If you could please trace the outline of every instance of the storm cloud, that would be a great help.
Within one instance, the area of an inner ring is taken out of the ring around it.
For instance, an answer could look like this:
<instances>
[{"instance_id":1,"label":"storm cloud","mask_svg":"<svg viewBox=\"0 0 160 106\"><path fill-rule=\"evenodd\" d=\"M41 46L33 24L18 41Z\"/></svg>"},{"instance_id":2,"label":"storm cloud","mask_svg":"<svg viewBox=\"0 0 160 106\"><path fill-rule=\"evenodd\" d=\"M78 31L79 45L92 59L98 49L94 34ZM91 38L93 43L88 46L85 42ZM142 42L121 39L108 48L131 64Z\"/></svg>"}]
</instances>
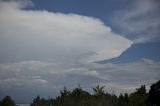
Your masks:
<instances>
[{"instance_id":1,"label":"storm cloud","mask_svg":"<svg viewBox=\"0 0 160 106\"><path fill-rule=\"evenodd\" d=\"M132 43L133 42L119 35L112 32L111 28L107 26L100 20L96 18L78 15L79 14L71 14L73 13L68 14L49 12L45 10L41 11L31 10L26 10L24 9L27 3L18 3L14 1L10 2L1 2L0 7L0 38L1 36L0 43L1 41L0 48L1 52L0 58L1 62L12 62L16 61L37 60L41 60L57 62L59 63L64 62L92 62L101 60L108 59L119 56L121 53L131 46Z\"/></svg>"}]
</instances>

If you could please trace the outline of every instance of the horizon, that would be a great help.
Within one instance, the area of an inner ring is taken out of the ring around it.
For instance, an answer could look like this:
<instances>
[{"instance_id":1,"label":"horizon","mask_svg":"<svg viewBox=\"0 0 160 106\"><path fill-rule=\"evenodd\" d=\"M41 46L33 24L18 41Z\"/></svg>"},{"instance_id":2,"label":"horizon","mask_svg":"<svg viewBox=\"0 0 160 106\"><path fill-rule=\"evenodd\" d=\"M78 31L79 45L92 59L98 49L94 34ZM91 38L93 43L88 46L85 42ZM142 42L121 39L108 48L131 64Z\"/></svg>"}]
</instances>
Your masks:
<instances>
[{"instance_id":1,"label":"horizon","mask_svg":"<svg viewBox=\"0 0 160 106\"><path fill-rule=\"evenodd\" d=\"M36 99L39 95L40 99L49 100L53 100L51 99L55 100L59 97L63 97L62 96L61 92L65 92L63 90L65 89L71 93L72 92L76 89L80 89L85 92L87 92L91 95L94 96L92 95L96 95L93 88L94 88L98 87L96 86L103 87L105 88L102 89L103 93L107 95L108 94L112 96L117 96L115 97L120 98L121 95L124 95L125 97L126 94L130 96L139 91L137 90L141 88L144 86L144 87L146 91L144 92L148 95L151 89L151 86L148 90L145 85L142 84L142 85L138 87L133 91L129 93L126 93L126 92L118 94L118 95L114 93L114 90L112 90L112 93L110 93L106 91L105 86L101 85L97 85L93 87L91 87L92 91L93 92L89 92L83 89L83 88L79 83L78 86L75 88L71 90L67 89L68 88L64 86L62 90L61 88L59 91L59 94L57 96L53 97L48 96L47 98L40 96L42 95L37 94L30 103L24 102L16 102L13 100L15 99L11 97L12 99L15 103L16 105L21 106L30 106L33 102L34 104L35 97ZM151 85L157 84L160 80L156 82ZM6 95L5 97L8 96L10 95Z\"/></svg>"}]
</instances>

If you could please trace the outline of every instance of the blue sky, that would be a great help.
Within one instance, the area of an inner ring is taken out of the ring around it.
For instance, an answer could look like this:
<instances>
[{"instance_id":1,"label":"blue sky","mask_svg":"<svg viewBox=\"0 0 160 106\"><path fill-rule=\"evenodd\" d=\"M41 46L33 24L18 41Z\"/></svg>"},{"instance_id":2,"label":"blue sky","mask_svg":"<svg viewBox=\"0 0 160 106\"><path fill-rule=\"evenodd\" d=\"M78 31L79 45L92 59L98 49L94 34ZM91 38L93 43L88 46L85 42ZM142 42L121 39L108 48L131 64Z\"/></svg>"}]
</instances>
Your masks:
<instances>
[{"instance_id":1,"label":"blue sky","mask_svg":"<svg viewBox=\"0 0 160 106\"><path fill-rule=\"evenodd\" d=\"M55 0L49 1L51 0L46 0L45 4L43 1L32 0L35 5L34 9L45 10L57 12L68 13L74 13L82 15L94 17L98 18L103 21L106 25L110 26L115 33L119 33L123 34L123 33L127 36L124 36L132 40L133 39L139 35L141 35L135 32L129 33L131 32L125 32L117 25L113 22L112 17L115 16L116 13L122 11L126 11L127 9L134 8L132 6L139 2L134 0L133 1L125 0L118 0L120 1L114 0L103 0L99 1L87 0L79 0L59 1ZM116 63L117 62L120 61L121 63L125 62L138 60L140 58L147 58L151 59L158 60L160 59L159 51L160 44L156 42L159 42L159 37L158 37L158 41L156 41L157 39L152 41L149 41L149 43L139 44L135 44L128 50L123 53L123 56L120 56L121 59L117 58L114 58ZM151 17L159 17L158 12L159 7L157 10L151 11L153 12ZM153 2L157 2L156 0ZM153 36L155 35L151 35L149 36ZM105 60L102 62L106 62ZM158 27L157 30L159 29Z\"/></svg>"},{"instance_id":2,"label":"blue sky","mask_svg":"<svg viewBox=\"0 0 160 106\"><path fill-rule=\"evenodd\" d=\"M159 7L160 3L159 0L99 0L43 0L6 0L0 0L0 98L2 98L6 95L11 95L18 103L29 103L38 94L44 97L55 97L64 86L71 90L81 84L82 88L92 93L91 88L98 84L105 85L106 91L112 93L113 91L117 94L127 92L129 93L142 84L146 85L148 89L150 85L160 79L160 32L160 16L158 13L160 9Z\"/></svg>"},{"instance_id":3,"label":"blue sky","mask_svg":"<svg viewBox=\"0 0 160 106\"><path fill-rule=\"evenodd\" d=\"M128 4L129 6L132 2L128 0L102 0L98 1L92 0L71 0L67 1L61 0L59 1L55 0L49 1L51 0L46 0L45 3L42 1L32 0L34 4L35 7L32 8L41 10L45 10L57 12L68 13L73 13L80 14L82 15L95 17L101 19L106 25L110 25L110 26L114 27L114 24L113 26L111 21L110 23L110 19L111 19L113 14L119 10L126 8L128 8ZM111 28L116 31L118 29L116 28Z\"/></svg>"}]
</instances>

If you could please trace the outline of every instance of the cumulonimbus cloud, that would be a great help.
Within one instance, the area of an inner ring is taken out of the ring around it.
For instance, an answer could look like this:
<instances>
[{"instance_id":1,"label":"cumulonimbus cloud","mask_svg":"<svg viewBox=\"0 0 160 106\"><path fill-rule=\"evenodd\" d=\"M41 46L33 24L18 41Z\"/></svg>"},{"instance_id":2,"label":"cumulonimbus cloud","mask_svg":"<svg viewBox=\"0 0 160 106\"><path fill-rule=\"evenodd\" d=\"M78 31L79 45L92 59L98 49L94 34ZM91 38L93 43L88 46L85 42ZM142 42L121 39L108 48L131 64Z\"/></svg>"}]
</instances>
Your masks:
<instances>
[{"instance_id":1,"label":"cumulonimbus cloud","mask_svg":"<svg viewBox=\"0 0 160 106\"><path fill-rule=\"evenodd\" d=\"M119 35L112 32L110 27L106 26L101 20L91 17L84 16L76 14L67 14L61 13L49 12L45 10L42 11L38 10L25 10L23 5L27 3L19 3L14 1L6 2L1 1L0 8L0 58L1 62L25 61L28 60L47 60L56 62L58 63L65 62L92 62L101 60L108 59L119 56L121 53L131 46L132 43L133 42Z\"/></svg>"}]
</instances>

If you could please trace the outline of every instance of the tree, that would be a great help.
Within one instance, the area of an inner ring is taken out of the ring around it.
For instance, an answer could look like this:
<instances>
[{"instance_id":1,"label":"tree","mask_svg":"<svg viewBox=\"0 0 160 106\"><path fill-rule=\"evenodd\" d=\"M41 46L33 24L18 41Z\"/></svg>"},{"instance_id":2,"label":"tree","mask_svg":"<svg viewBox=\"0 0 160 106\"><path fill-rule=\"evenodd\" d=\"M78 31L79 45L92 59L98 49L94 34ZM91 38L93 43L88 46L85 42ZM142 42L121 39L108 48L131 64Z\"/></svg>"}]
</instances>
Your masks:
<instances>
[{"instance_id":1,"label":"tree","mask_svg":"<svg viewBox=\"0 0 160 106\"><path fill-rule=\"evenodd\" d=\"M92 88L94 92L93 99L94 97L95 101L94 99L96 106L104 106L105 105L107 100L106 99L105 91L104 90L105 86L102 86L98 85L96 86L93 88Z\"/></svg>"},{"instance_id":2,"label":"tree","mask_svg":"<svg viewBox=\"0 0 160 106\"><path fill-rule=\"evenodd\" d=\"M151 86L149 92L149 101L150 101L152 105L160 106L160 98L159 100L160 96L160 79L159 81Z\"/></svg>"},{"instance_id":3,"label":"tree","mask_svg":"<svg viewBox=\"0 0 160 106\"><path fill-rule=\"evenodd\" d=\"M147 96L146 89L145 85L141 85L141 87L136 89L136 91L130 94L130 104L133 106L146 106L147 105L146 100L147 102Z\"/></svg>"},{"instance_id":4,"label":"tree","mask_svg":"<svg viewBox=\"0 0 160 106\"><path fill-rule=\"evenodd\" d=\"M3 105L1 106L15 106L15 104L14 100L11 100L13 99L9 96L5 96L7 97L3 97L5 98L3 99L1 104Z\"/></svg>"},{"instance_id":5,"label":"tree","mask_svg":"<svg viewBox=\"0 0 160 106\"><path fill-rule=\"evenodd\" d=\"M33 100L33 104L32 102L31 106L42 106L47 103L45 99L40 97L39 95Z\"/></svg>"},{"instance_id":6,"label":"tree","mask_svg":"<svg viewBox=\"0 0 160 106\"><path fill-rule=\"evenodd\" d=\"M142 96L145 96L146 94L146 89L145 85L141 85L141 87L136 89L136 93Z\"/></svg>"},{"instance_id":7,"label":"tree","mask_svg":"<svg viewBox=\"0 0 160 106\"><path fill-rule=\"evenodd\" d=\"M130 103L128 94L126 92L123 97L122 93L121 95L120 93L119 100L119 106L129 106Z\"/></svg>"},{"instance_id":8,"label":"tree","mask_svg":"<svg viewBox=\"0 0 160 106\"><path fill-rule=\"evenodd\" d=\"M66 87L65 87L60 91L60 95L55 98L43 99L45 98L40 98L40 96L38 96L34 99L32 104L30 105L33 106L160 106L159 100L160 96L160 81L155 84L152 85L150 91L149 89L149 94L146 92L146 88L145 85L142 85L138 88L133 93L129 94L126 93L122 94L118 97L116 95L110 94L104 91L104 86L102 86L98 85L93 88L94 94L93 95L84 90L80 87L80 85L72 91L68 91ZM148 102L149 100L154 105L152 105ZM6 105L0 105L3 106L8 106ZM148 100L148 95L149 95L149 99ZM11 106L10 104L9 106Z\"/></svg>"},{"instance_id":9,"label":"tree","mask_svg":"<svg viewBox=\"0 0 160 106\"><path fill-rule=\"evenodd\" d=\"M0 106L2 106L2 102L0 100Z\"/></svg>"},{"instance_id":10,"label":"tree","mask_svg":"<svg viewBox=\"0 0 160 106\"><path fill-rule=\"evenodd\" d=\"M63 90L60 91L60 96L57 97L58 103L59 105L64 106L68 106L69 104L69 99L70 91L66 89L68 88L64 87Z\"/></svg>"},{"instance_id":11,"label":"tree","mask_svg":"<svg viewBox=\"0 0 160 106\"><path fill-rule=\"evenodd\" d=\"M62 98L65 97L69 96L70 92L70 90L69 92L65 86L64 86L63 90L60 91L61 96Z\"/></svg>"},{"instance_id":12,"label":"tree","mask_svg":"<svg viewBox=\"0 0 160 106\"><path fill-rule=\"evenodd\" d=\"M104 90L105 86L102 86L98 85L94 88L93 89L95 95L99 95L104 94Z\"/></svg>"},{"instance_id":13,"label":"tree","mask_svg":"<svg viewBox=\"0 0 160 106\"><path fill-rule=\"evenodd\" d=\"M82 105L86 104L87 99L89 98L90 94L82 89L80 86L80 84L78 87L74 89L70 95L72 99L73 100L75 105L78 106L84 106Z\"/></svg>"}]
</instances>

